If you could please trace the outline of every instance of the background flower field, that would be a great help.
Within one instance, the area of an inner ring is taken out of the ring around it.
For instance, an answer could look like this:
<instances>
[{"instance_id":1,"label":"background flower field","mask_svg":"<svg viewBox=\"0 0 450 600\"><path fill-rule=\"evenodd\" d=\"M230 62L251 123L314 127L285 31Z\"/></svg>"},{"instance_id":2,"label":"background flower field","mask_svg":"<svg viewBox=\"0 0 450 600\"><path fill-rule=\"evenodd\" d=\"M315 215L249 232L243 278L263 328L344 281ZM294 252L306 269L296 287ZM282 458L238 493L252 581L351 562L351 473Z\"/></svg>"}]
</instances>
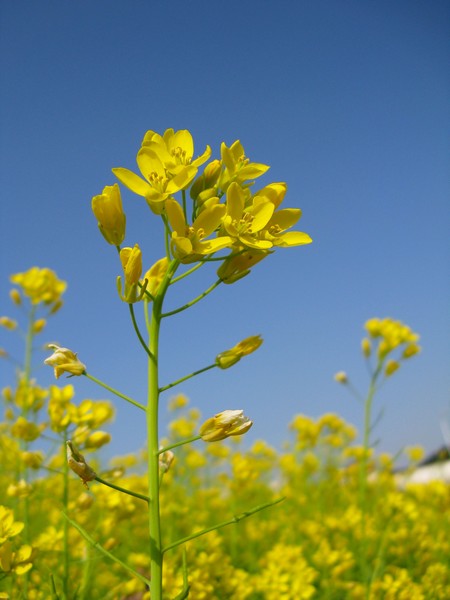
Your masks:
<instances>
[{"instance_id":1,"label":"background flower field","mask_svg":"<svg viewBox=\"0 0 450 600\"><path fill-rule=\"evenodd\" d=\"M165 598L174 598L183 586L184 561L187 565L191 598L202 599L294 600L298 598L446 600L450 592L450 487L444 482L400 485L393 471L398 458L356 444L356 428L331 412L315 419L301 414L292 416L281 451L260 440L248 447L238 438L175 448L169 462L160 464L162 474L161 501L166 553L164 576ZM149 577L148 531L142 507L146 492L145 453L102 458L111 438L107 428L115 413L111 401L78 399L72 382L43 388L23 370L19 371L17 382L3 389L4 419L0 426L0 487L5 491L0 508L0 598L35 599L59 598L93 600L100 598L139 600L150 597L143 577ZM169 399L170 421L163 444L173 444L197 434L202 420L199 412L182 393ZM85 484L68 469L65 442L72 438L100 478ZM54 296L46 296L49 316L59 310L64 289L59 280L50 278ZM178 547L169 549L172 542L215 527L218 521L224 526L188 543L185 557ZM421 448L411 446L402 453L412 471L423 456ZM45 330L45 320L34 315L28 332L33 340ZM405 361L416 352L416 335L403 328L408 343ZM377 339L382 321L372 319L365 326ZM13 333L20 329L16 320L4 317L1 324ZM15 287L10 298L22 309L22 298ZM350 385L346 373L336 373L337 383ZM131 576L119 561L130 564L138 576ZM370 476L366 487L361 485L361 469ZM389 361L384 363L388 378L395 372ZM247 519L249 509L257 505L261 510ZM369 340L364 337L363 351L367 356ZM132 490L135 496L124 495L119 488ZM89 531L89 540L78 530ZM107 557L113 551L115 562Z\"/></svg>"}]
</instances>

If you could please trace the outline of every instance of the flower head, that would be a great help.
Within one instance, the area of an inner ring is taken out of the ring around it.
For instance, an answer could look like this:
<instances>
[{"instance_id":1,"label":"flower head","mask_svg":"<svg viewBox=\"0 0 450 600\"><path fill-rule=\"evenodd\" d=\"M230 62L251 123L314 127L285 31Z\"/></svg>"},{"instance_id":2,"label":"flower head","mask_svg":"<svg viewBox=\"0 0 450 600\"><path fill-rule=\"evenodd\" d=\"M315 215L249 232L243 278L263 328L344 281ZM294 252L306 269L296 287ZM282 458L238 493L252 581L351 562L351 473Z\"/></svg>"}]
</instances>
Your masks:
<instances>
[{"instance_id":1,"label":"flower head","mask_svg":"<svg viewBox=\"0 0 450 600\"><path fill-rule=\"evenodd\" d=\"M252 426L253 422L245 416L242 410L225 410L204 422L199 431L201 437L204 441L209 442L219 441L231 436L241 435L248 431Z\"/></svg>"},{"instance_id":2,"label":"flower head","mask_svg":"<svg viewBox=\"0 0 450 600\"><path fill-rule=\"evenodd\" d=\"M145 135L136 159L143 178L124 168L116 168L112 171L120 181L135 193L144 197L152 211L156 214L162 213L166 199L171 195L187 187L197 174L198 167L209 158L211 151L208 145L202 156L193 160L194 146L192 136L188 130L181 130L176 132L172 129L168 129L162 136L153 131L148 131Z\"/></svg>"},{"instance_id":3,"label":"flower head","mask_svg":"<svg viewBox=\"0 0 450 600\"><path fill-rule=\"evenodd\" d=\"M26 272L14 274L9 279L21 288L23 294L30 299L32 304L36 304L43 303L48 305L51 304L55 305L61 303L61 297L67 286L66 282L58 279L55 272L47 268L41 269L37 267L33 267Z\"/></svg>"},{"instance_id":4,"label":"flower head","mask_svg":"<svg viewBox=\"0 0 450 600\"><path fill-rule=\"evenodd\" d=\"M117 183L112 186L108 186L104 187L102 194L92 197L92 209L97 220L100 231L107 242L116 246L120 246L124 239L125 235L126 217L123 211L120 189Z\"/></svg>"},{"instance_id":5,"label":"flower head","mask_svg":"<svg viewBox=\"0 0 450 600\"><path fill-rule=\"evenodd\" d=\"M43 362L54 367L54 373L57 380L63 372L68 372L71 376L76 375L83 375L86 371L86 366L78 360L76 353L66 348L62 348L55 344L50 344L47 346L55 352Z\"/></svg>"},{"instance_id":6,"label":"flower head","mask_svg":"<svg viewBox=\"0 0 450 600\"><path fill-rule=\"evenodd\" d=\"M219 203L219 199L216 197L213 201L209 201L208 206L201 211L190 227L187 223L182 208L176 200L170 198L166 202L166 210L169 221L173 231L171 243L174 256L184 263L192 262L202 257L215 252L231 245L231 238L227 236L223 236L212 239L206 239L218 228L225 213L227 207Z\"/></svg>"}]
</instances>

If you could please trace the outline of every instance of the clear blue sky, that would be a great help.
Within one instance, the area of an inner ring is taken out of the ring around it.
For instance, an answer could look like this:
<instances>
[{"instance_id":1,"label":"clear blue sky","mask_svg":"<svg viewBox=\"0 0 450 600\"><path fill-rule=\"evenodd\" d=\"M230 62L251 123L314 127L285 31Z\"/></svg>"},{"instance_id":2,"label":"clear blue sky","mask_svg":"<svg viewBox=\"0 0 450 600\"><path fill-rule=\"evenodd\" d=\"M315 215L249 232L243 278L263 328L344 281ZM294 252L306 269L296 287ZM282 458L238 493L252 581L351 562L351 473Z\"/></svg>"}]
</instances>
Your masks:
<instances>
[{"instance_id":1,"label":"clear blue sky","mask_svg":"<svg viewBox=\"0 0 450 600\"><path fill-rule=\"evenodd\" d=\"M430 451L443 442L438 422L449 407L449 211L449 2L347 0L214 2L115 1L3 0L1 7L1 151L2 205L0 314L10 314L8 275L34 266L48 266L69 283L64 310L52 320L41 341L54 340L76 351L92 373L140 400L145 395L145 361L130 326L127 306L116 297L115 278L121 272L114 249L103 242L90 209L91 197L115 181L111 167L135 168L135 156L145 130L191 129L199 154L210 143L217 158L221 143L240 139L252 160L272 165L264 181L287 181L289 188L285 204L303 208L301 228L315 239L311 246L278 251L238 285L222 287L193 309L163 323L162 380L168 381L210 363L215 355L248 335L261 333L266 341L260 350L227 372L212 371L180 387L207 416L225 408L241 408L256 421L248 440L263 438L278 446L294 413L338 412L359 427L362 421L361 408L332 379L336 370L347 370L355 384L363 389L368 379L359 349L363 323L372 316L390 316L403 321L421 334L422 354L412 359L385 385L376 402L386 413L377 431L382 448L395 452L403 445L422 444ZM141 243L147 267L163 254L160 225L141 198L123 190L128 222L127 244ZM116 453L136 450L143 444L144 426L141 413L118 401L112 449ZM215 278L212 270L195 279L168 302L174 307L196 295ZM106 398L105 393L83 378L76 378L77 398ZM52 372L36 363L36 375L42 384L53 383ZM11 382L12 370L2 364L2 386ZM0 346L16 347L11 334L3 332Z\"/></svg>"}]
</instances>

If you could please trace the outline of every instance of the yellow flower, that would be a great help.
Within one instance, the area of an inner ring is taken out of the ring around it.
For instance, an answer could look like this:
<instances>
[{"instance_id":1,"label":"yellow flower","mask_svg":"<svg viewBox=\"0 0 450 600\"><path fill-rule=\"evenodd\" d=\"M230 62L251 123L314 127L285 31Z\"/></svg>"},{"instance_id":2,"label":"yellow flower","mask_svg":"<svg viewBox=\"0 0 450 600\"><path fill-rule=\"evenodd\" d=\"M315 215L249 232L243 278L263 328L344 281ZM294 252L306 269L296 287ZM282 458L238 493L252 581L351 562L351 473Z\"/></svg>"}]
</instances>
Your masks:
<instances>
[{"instance_id":1,"label":"yellow flower","mask_svg":"<svg viewBox=\"0 0 450 600\"><path fill-rule=\"evenodd\" d=\"M269 169L268 165L257 163L253 163L246 157L244 148L239 140L237 140L228 148L225 143L221 143L221 156L222 162L225 167L225 171L223 175L220 179L220 184L222 189L226 189L229 183L233 182L242 183L247 180L253 180L261 176Z\"/></svg>"},{"instance_id":2,"label":"yellow flower","mask_svg":"<svg viewBox=\"0 0 450 600\"><path fill-rule=\"evenodd\" d=\"M142 254L138 244L135 244L134 248L126 247L121 249L120 254L120 258L124 272L125 280L125 287L123 295L121 292L121 277L117 277L117 285L120 297L124 302L133 303L141 300L146 288L146 283L143 285L138 294L138 290L142 273Z\"/></svg>"},{"instance_id":3,"label":"yellow flower","mask_svg":"<svg viewBox=\"0 0 450 600\"><path fill-rule=\"evenodd\" d=\"M166 210L168 219L173 231L171 243L174 256L184 263L196 261L203 256L211 254L231 245L231 238L226 236L219 237L211 240L206 240L219 226L226 211L226 207L219 203L219 199L215 198L208 207L204 209L194 221L192 226L188 226L181 206L176 200L169 198L166 202Z\"/></svg>"},{"instance_id":4,"label":"yellow flower","mask_svg":"<svg viewBox=\"0 0 450 600\"><path fill-rule=\"evenodd\" d=\"M11 432L13 436L21 439L28 442L33 441L39 437L41 431L39 426L32 422L28 421L23 416L19 416L16 422L12 425Z\"/></svg>"},{"instance_id":5,"label":"yellow flower","mask_svg":"<svg viewBox=\"0 0 450 600\"><path fill-rule=\"evenodd\" d=\"M50 344L47 346L55 352L43 362L46 364L54 367L54 373L57 380L63 372L68 372L71 376L78 375L83 375L86 371L86 366L77 359L77 354L66 348L62 348L55 344Z\"/></svg>"},{"instance_id":6,"label":"yellow flower","mask_svg":"<svg viewBox=\"0 0 450 600\"><path fill-rule=\"evenodd\" d=\"M110 442L112 436L108 433L103 431L98 431L91 433L88 437L85 442L85 449L97 449Z\"/></svg>"},{"instance_id":7,"label":"yellow flower","mask_svg":"<svg viewBox=\"0 0 450 600\"><path fill-rule=\"evenodd\" d=\"M67 457L67 461L69 466L82 480L84 486L88 488L87 482L94 480L97 476L93 470L86 462L83 456L74 446L70 440L66 441Z\"/></svg>"},{"instance_id":8,"label":"yellow flower","mask_svg":"<svg viewBox=\"0 0 450 600\"><path fill-rule=\"evenodd\" d=\"M1 317L0 318L0 325L9 330L13 330L17 328L17 322L9 317L3 316Z\"/></svg>"},{"instance_id":9,"label":"yellow flower","mask_svg":"<svg viewBox=\"0 0 450 600\"><path fill-rule=\"evenodd\" d=\"M248 431L254 423L246 417L242 410L226 410L217 414L203 423L199 431L201 437L204 441L209 442L219 441L231 436L236 436L241 435Z\"/></svg>"},{"instance_id":10,"label":"yellow flower","mask_svg":"<svg viewBox=\"0 0 450 600\"><path fill-rule=\"evenodd\" d=\"M22 479L16 483L11 483L8 487L6 491L7 495L11 497L24 498L28 497L32 493L33 489L32 485L28 483L23 479Z\"/></svg>"},{"instance_id":11,"label":"yellow flower","mask_svg":"<svg viewBox=\"0 0 450 600\"><path fill-rule=\"evenodd\" d=\"M30 452L32 451L23 451L21 454L21 458L24 464L30 468L35 469L39 469L43 462L44 456L42 452L38 451Z\"/></svg>"},{"instance_id":12,"label":"yellow flower","mask_svg":"<svg viewBox=\"0 0 450 600\"><path fill-rule=\"evenodd\" d=\"M100 231L107 242L118 247L123 242L125 235L126 221L126 217L123 211L120 189L117 183L112 186L105 186L101 195L94 196L92 199L92 209L97 220Z\"/></svg>"},{"instance_id":13,"label":"yellow flower","mask_svg":"<svg viewBox=\"0 0 450 600\"><path fill-rule=\"evenodd\" d=\"M16 573L18 576L24 574L32 568L32 562L31 558L32 554L32 547L26 544L21 546L18 550L14 551L13 550L11 542L7 541L0 549L0 564L1 570L7 573L12 572Z\"/></svg>"},{"instance_id":14,"label":"yellow flower","mask_svg":"<svg viewBox=\"0 0 450 600\"><path fill-rule=\"evenodd\" d=\"M124 168L116 168L112 171L120 181L135 193L144 197L152 211L156 214L161 214L164 208L165 200L171 195L187 187L197 174L198 166L207 160L212 152L208 146L205 152L200 158L192 160L194 149L192 137L189 131L181 130L176 132L172 129L167 129L163 136L149 130L145 135L140 149L137 155L137 162L143 178Z\"/></svg>"},{"instance_id":15,"label":"yellow flower","mask_svg":"<svg viewBox=\"0 0 450 600\"><path fill-rule=\"evenodd\" d=\"M58 279L55 272L47 268L41 269L37 267L33 267L26 272L14 274L10 278L11 281L21 287L23 294L29 298L33 304L37 304L42 303L47 304L55 304L61 302L61 296L65 291L67 286L66 282Z\"/></svg>"},{"instance_id":16,"label":"yellow flower","mask_svg":"<svg viewBox=\"0 0 450 600\"><path fill-rule=\"evenodd\" d=\"M216 358L216 364L222 369L227 369L235 364L244 356L246 356L254 352L262 345L263 341L262 337L259 335L251 336L241 341L232 348L221 353Z\"/></svg>"},{"instance_id":17,"label":"yellow flower","mask_svg":"<svg viewBox=\"0 0 450 600\"><path fill-rule=\"evenodd\" d=\"M260 201L254 198L252 205L246 207L248 196L248 190L243 189L238 183L234 182L228 188L226 198L226 214L223 219L223 225L226 233L241 245L259 250L269 250L273 245L271 241L260 238L259 233L266 227L272 216L275 208L274 204L267 199L264 198Z\"/></svg>"},{"instance_id":18,"label":"yellow flower","mask_svg":"<svg viewBox=\"0 0 450 600\"><path fill-rule=\"evenodd\" d=\"M0 505L0 544L3 544L7 540L15 536L21 532L24 527L24 523L16 521L14 521L14 516L13 511L5 506Z\"/></svg>"}]
</instances>

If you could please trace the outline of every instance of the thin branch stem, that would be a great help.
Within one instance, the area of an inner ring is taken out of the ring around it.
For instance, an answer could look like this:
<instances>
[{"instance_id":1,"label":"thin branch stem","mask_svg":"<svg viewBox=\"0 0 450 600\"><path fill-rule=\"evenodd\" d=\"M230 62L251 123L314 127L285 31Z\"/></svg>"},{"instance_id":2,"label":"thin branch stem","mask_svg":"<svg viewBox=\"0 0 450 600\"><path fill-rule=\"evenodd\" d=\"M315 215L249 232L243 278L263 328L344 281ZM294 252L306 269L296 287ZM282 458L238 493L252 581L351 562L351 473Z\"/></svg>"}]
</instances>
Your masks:
<instances>
[{"instance_id":1,"label":"thin branch stem","mask_svg":"<svg viewBox=\"0 0 450 600\"><path fill-rule=\"evenodd\" d=\"M134 329L141 344L145 351L149 356L151 359L152 357L151 353L146 343L141 334L138 326L137 323L134 310L134 305L130 303L129 306L130 313L133 324Z\"/></svg>"},{"instance_id":2,"label":"thin branch stem","mask_svg":"<svg viewBox=\"0 0 450 600\"><path fill-rule=\"evenodd\" d=\"M144 405L141 404L129 397L121 393L100 380L86 372L82 373L88 378L102 387L106 389L112 393L123 399L144 411L146 410Z\"/></svg>"},{"instance_id":3,"label":"thin branch stem","mask_svg":"<svg viewBox=\"0 0 450 600\"><path fill-rule=\"evenodd\" d=\"M163 549L163 553L164 553L172 549L193 539L197 538L215 530L222 528L231 524L234 524L260 511L275 505L285 500L285 497L281 497L271 502L260 505L239 515L234 516L228 520L216 525L206 528L170 544Z\"/></svg>"},{"instance_id":4,"label":"thin branch stem","mask_svg":"<svg viewBox=\"0 0 450 600\"><path fill-rule=\"evenodd\" d=\"M176 314L185 310L189 308L194 305L201 300L215 289L222 281L219 279L206 290L196 298L179 308L162 314L161 317L164 318Z\"/></svg>"},{"instance_id":5,"label":"thin branch stem","mask_svg":"<svg viewBox=\"0 0 450 600\"><path fill-rule=\"evenodd\" d=\"M157 454L160 455L167 451L168 451L174 448L194 442L202 438L198 435L172 444L158 450Z\"/></svg>"},{"instance_id":6,"label":"thin branch stem","mask_svg":"<svg viewBox=\"0 0 450 600\"><path fill-rule=\"evenodd\" d=\"M96 549L108 558L115 562L121 566L126 570L136 577L141 581L148 586L150 586L150 581L145 577L136 571L104 548L97 542L77 523L71 519L64 513L62 513L63 515L75 529L77 529L82 536Z\"/></svg>"},{"instance_id":7,"label":"thin branch stem","mask_svg":"<svg viewBox=\"0 0 450 600\"><path fill-rule=\"evenodd\" d=\"M121 492L145 501L149 503L150 499L146 496L142 494L135 492L129 490L116 485L112 483L108 482L104 480L98 476L97 477L96 475L95 480L104 485L114 489Z\"/></svg>"},{"instance_id":8,"label":"thin branch stem","mask_svg":"<svg viewBox=\"0 0 450 600\"><path fill-rule=\"evenodd\" d=\"M167 385L160 388L159 391L160 393L165 391L191 378L195 376L205 372L217 366L215 363L196 371L177 380Z\"/></svg>"}]
</instances>

